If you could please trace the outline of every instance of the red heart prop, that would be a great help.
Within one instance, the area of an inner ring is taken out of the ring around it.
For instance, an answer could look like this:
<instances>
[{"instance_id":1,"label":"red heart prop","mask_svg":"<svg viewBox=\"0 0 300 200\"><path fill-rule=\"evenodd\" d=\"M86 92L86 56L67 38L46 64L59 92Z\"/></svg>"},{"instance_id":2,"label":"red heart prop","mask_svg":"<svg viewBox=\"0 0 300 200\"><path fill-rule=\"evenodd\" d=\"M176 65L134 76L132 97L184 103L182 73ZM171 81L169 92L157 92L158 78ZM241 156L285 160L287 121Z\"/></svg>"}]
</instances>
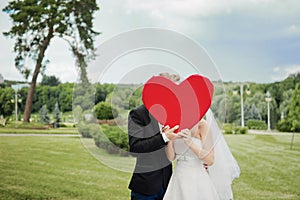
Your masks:
<instances>
[{"instance_id":1,"label":"red heart prop","mask_svg":"<svg viewBox=\"0 0 300 200\"><path fill-rule=\"evenodd\" d=\"M170 80L164 77L160 76L154 76L147 81L144 86L142 93L142 100L145 106L158 122L164 125L168 125L172 127L176 125L180 125L178 131L186 128L191 129L196 123L200 121L210 107L214 90L214 87L212 83L208 78L201 76L197 74L189 77L179 84L178 85Z\"/></svg>"}]
</instances>

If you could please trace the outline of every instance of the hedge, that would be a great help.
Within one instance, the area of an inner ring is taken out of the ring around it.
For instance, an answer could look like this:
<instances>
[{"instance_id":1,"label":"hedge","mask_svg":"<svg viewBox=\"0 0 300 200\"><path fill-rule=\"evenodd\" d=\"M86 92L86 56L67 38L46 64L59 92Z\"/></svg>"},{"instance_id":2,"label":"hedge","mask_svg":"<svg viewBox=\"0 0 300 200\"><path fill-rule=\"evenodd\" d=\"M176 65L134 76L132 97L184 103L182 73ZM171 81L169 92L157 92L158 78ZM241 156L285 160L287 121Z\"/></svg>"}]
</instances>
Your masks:
<instances>
[{"instance_id":1,"label":"hedge","mask_svg":"<svg viewBox=\"0 0 300 200\"><path fill-rule=\"evenodd\" d=\"M267 130L267 125L265 121L257 120L249 120L246 122L246 126L250 129L261 130Z\"/></svg>"}]
</instances>

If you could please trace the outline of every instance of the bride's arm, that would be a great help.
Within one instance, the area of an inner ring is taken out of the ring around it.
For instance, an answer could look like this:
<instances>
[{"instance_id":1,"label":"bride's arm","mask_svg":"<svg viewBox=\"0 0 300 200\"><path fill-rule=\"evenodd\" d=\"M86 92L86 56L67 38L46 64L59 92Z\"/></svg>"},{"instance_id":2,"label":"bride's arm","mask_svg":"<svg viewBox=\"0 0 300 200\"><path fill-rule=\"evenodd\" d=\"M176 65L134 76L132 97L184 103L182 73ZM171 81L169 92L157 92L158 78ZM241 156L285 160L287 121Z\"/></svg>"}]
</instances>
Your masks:
<instances>
[{"instance_id":1,"label":"bride's arm","mask_svg":"<svg viewBox=\"0 0 300 200\"><path fill-rule=\"evenodd\" d=\"M193 141L192 137L188 134L183 133L182 135L185 141L189 147L205 164L209 165L213 165L214 159L214 151L212 137L209 131L209 128L206 122L207 121L201 120L198 125L198 128L195 130L197 130L195 134L200 136L201 138L202 144L202 148L199 148Z\"/></svg>"},{"instance_id":2,"label":"bride's arm","mask_svg":"<svg viewBox=\"0 0 300 200\"><path fill-rule=\"evenodd\" d=\"M175 160L176 155L175 154L173 143L173 141L169 141L167 145L166 149L165 149L168 160L172 162L174 160Z\"/></svg>"}]
</instances>

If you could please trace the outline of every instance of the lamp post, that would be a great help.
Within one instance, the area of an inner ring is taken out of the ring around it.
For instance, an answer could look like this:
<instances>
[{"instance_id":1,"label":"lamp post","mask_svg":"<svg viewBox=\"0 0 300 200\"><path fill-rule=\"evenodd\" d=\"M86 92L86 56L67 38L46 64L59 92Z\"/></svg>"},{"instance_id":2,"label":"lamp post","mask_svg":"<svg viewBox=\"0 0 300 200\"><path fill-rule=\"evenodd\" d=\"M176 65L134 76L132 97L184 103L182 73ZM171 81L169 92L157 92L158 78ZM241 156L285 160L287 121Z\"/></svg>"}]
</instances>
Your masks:
<instances>
[{"instance_id":1,"label":"lamp post","mask_svg":"<svg viewBox=\"0 0 300 200\"><path fill-rule=\"evenodd\" d=\"M270 125L270 103L272 99L269 91L267 91L265 101L266 99L267 105L267 116L268 120L267 118L268 129L266 130L270 131L271 130Z\"/></svg>"},{"instance_id":2,"label":"lamp post","mask_svg":"<svg viewBox=\"0 0 300 200\"><path fill-rule=\"evenodd\" d=\"M240 83L240 89L241 105L241 126L243 127L245 126L244 121L244 102L243 95L244 89L242 88L244 88L242 83ZM249 86L249 84L246 91L247 96L248 95L252 94L251 93ZM237 91L233 91L233 94L237 94L238 93Z\"/></svg>"},{"instance_id":3,"label":"lamp post","mask_svg":"<svg viewBox=\"0 0 300 200\"><path fill-rule=\"evenodd\" d=\"M15 108L16 122L18 121L18 102L21 102L22 102L22 99L19 99L19 101L18 100L18 90L24 87L29 87L29 85L27 84L15 84L17 85L12 85L12 87L15 91L15 99L10 100L13 102L15 102ZM20 98L20 94L19 96Z\"/></svg>"},{"instance_id":4,"label":"lamp post","mask_svg":"<svg viewBox=\"0 0 300 200\"><path fill-rule=\"evenodd\" d=\"M17 89L15 92L14 99L11 100L12 103L15 103L15 111L16 123L18 120L18 102L21 103L22 101L22 99L19 99L17 98L21 96L18 94L17 93Z\"/></svg>"}]
</instances>

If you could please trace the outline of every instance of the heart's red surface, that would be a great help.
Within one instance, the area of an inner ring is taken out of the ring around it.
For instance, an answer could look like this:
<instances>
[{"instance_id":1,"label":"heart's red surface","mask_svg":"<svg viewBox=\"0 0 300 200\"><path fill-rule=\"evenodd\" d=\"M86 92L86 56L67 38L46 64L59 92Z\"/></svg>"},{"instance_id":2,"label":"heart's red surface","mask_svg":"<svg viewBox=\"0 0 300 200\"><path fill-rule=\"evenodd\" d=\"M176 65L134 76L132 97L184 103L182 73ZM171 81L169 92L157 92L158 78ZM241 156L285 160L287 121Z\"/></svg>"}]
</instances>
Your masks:
<instances>
[{"instance_id":1,"label":"heart's red surface","mask_svg":"<svg viewBox=\"0 0 300 200\"><path fill-rule=\"evenodd\" d=\"M197 74L189 77L179 84L177 84L166 78L161 76L154 76L147 81L144 86L142 93L142 99L145 106L149 111L157 120L160 123L164 125L168 125L172 127L176 125L180 125L178 131L186 128L191 129L197 122L201 120L211 105L214 89L212 82L207 78L203 76Z\"/></svg>"}]
</instances>

